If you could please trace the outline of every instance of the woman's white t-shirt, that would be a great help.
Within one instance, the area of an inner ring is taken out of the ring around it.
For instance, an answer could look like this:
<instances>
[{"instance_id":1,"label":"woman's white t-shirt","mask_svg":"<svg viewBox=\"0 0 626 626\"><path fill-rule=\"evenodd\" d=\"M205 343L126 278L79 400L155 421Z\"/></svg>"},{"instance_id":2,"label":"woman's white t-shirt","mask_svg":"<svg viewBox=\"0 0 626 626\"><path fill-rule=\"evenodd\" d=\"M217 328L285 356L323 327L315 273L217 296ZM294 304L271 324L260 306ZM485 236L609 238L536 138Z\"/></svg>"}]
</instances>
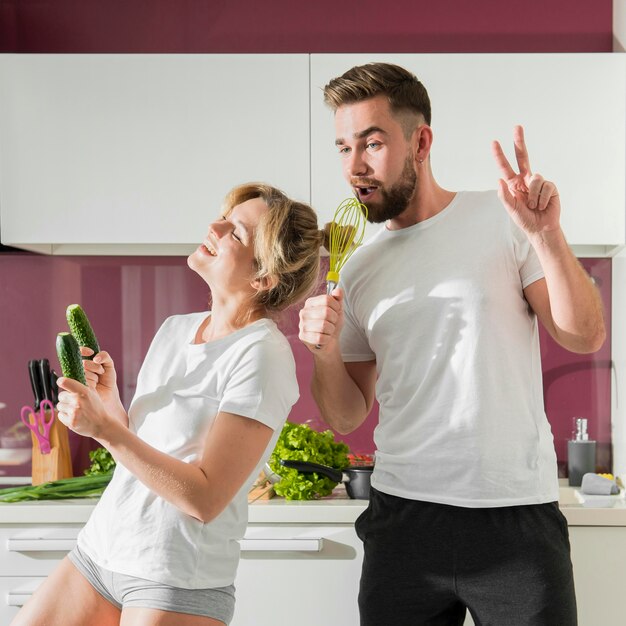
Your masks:
<instances>
[{"instance_id":1,"label":"woman's white t-shirt","mask_svg":"<svg viewBox=\"0 0 626 626\"><path fill-rule=\"evenodd\" d=\"M260 462L232 501L213 521L204 523L186 514L150 490L118 462L112 480L78 538L78 546L101 567L115 572L189 589L222 587L233 583L239 558L239 543L247 524L247 492L273 448L291 408L299 396L293 355L287 340L270 319L261 319L227 336L208 343L193 344L197 329L208 314L203 312L172 317L166 320L154 338L138 376L136 392L129 410L129 428L151 446L184 462L192 463L201 457L206 437L217 414L227 412L254 419L274 429L274 434ZM226 478L230 468L225 466L222 472Z\"/></svg>"}]
</instances>

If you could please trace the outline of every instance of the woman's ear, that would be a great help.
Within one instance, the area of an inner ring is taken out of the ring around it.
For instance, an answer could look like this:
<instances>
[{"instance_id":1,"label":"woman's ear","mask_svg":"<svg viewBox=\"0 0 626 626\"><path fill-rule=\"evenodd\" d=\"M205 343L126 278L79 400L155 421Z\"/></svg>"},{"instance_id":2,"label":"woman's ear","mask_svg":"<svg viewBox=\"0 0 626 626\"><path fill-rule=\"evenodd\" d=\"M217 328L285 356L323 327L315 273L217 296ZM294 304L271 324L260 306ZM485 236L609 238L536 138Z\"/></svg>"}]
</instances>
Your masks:
<instances>
[{"instance_id":1,"label":"woman's ear","mask_svg":"<svg viewBox=\"0 0 626 626\"><path fill-rule=\"evenodd\" d=\"M268 291L275 287L278 283L278 278L275 276L267 275L260 278L255 278L251 283L254 289L258 291Z\"/></svg>"}]
</instances>

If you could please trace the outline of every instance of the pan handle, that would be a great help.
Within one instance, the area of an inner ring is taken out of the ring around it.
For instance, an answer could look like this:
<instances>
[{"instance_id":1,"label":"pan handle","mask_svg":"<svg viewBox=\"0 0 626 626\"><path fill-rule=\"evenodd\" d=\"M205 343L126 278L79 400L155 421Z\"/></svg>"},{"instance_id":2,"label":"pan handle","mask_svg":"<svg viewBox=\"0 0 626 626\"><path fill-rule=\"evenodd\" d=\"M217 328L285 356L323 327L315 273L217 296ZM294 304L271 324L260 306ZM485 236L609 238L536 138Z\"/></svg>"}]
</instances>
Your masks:
<instances>
[{"instance_id":1,"label":"pan handle","mask_svg":"<svg viewBox=\"0 0 626 626\"><path fill-rule=\"evenodd\" d=\"M303 473L316 473L324 475L338 483L343 482L343 472L334 468L316 463L302 461L281 459L280 464L286 467L298 470Z\"/></svg>"}]
</instances>

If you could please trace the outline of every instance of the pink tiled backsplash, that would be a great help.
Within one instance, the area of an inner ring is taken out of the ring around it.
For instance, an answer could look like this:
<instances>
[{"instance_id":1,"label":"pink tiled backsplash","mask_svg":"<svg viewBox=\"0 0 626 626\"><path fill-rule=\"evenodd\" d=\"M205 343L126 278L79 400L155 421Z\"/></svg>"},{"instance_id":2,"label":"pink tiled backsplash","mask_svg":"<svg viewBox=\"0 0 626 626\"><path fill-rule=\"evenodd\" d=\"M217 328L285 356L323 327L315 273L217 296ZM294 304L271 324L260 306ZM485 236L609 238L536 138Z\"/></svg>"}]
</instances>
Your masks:
<instances>
[{"instance_id":1,"label":"pink tiled backsplash","mask_svg":"<svg viewBox=\"0 0 626 626\"><path fill-rule=\"evenodd\" d=\"M210 295L203 281L187 268L185 257L64 257L6 253L0 256L0 401L7 405L0 411L0 431L18 421L20 406L33 403L26 364L29 359L47 357L59 373L55 349L56 333L66 329L65 308L69 303L82 303L95 329L102 348L108 350L115 360L123 400L127 407L133 395L136 376L151 339L161 322L169 315L207 309ZM598 441L598 469L609 472L611 463L610 392L611 363L610 336L602 349L594 355L576 355L559 348L542 329L541 338L546 409L553 430L561 474L566 461L566 441L570 437L572 416L588 417L591 437ZM301 395L290 416L291 421L307 422L316 429L325 429L309 390L313 358L298 339L298 309L294 307L285 313L279 324L289 339L295 355ZM601 289L610 330L611 259L583 259L583 264ZM377 418L376 407L363 425L356 433L336 437L345 441L354 453L370 453L374 451L373 432ZM98 444L73 434L71 440L75 474L80 474L88 464L88 451ZM0 465L0 475L24 475L28 467Z\"/></svg>"}]
</instances>

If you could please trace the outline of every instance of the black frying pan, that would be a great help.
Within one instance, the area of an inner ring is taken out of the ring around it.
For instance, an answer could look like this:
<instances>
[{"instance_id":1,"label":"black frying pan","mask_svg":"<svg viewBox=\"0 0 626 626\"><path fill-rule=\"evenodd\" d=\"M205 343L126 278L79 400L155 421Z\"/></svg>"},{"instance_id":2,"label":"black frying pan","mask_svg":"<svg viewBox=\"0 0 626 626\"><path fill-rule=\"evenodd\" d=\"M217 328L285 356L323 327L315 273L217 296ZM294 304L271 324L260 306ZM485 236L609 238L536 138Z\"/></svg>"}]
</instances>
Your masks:
<instances>
[{"instance_id":1,"label":"black frying pan","mask_svg":"<svg viewBox=\"0 0 626 626\"><path fill-rule=\"evenodd\" d=\"M325 476L338 483L344 483L348 496L353 499L369 499L370 485L371 475L373 471L373 465L369 466L364 466L350 467L344 470L340 470L327 466L309 462L281 459L280 462L283 466L297 470L303 473L317 473Z\"/></svg>"}]
</instances>

